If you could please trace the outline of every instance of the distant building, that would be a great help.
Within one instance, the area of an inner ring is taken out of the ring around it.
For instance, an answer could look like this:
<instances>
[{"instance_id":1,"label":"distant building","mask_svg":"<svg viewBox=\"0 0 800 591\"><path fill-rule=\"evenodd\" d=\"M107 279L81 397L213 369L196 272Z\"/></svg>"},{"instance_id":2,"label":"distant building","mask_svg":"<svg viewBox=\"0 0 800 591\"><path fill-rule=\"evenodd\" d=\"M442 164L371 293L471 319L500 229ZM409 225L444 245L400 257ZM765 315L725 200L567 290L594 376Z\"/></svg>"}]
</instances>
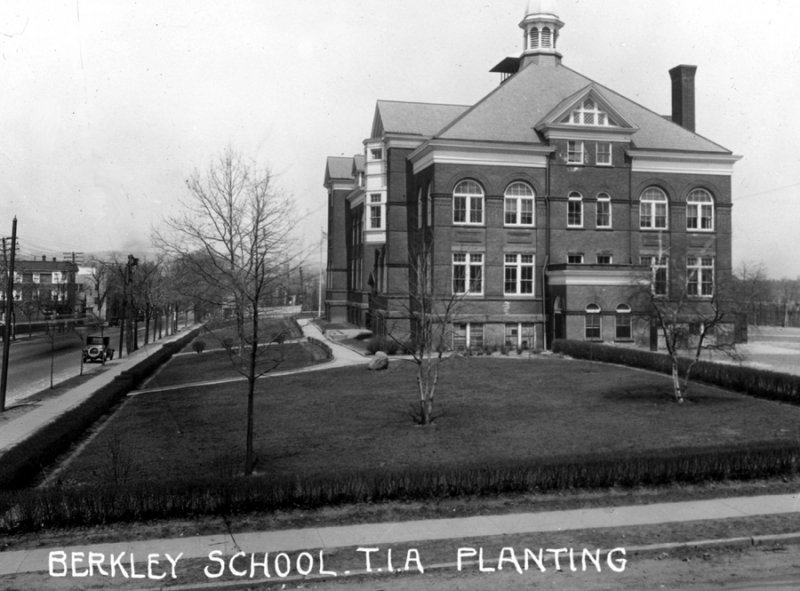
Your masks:
<instances>
[{"instance_id":1,"label":"distant building","mask_svg":"<svg viewBox=\"0 0 800 591\"><path fill-rule=\"evenodd\" d=\"M42 256L40 260L15 260L14 287L13 296L16 310L21 311L33 320L48 319L66 315L72 315L79 311L78 285L76 279L78 265L72 262L60 261ZM0 294L1 301L6 302L6 286L4 285Z\"/></svg>"},{"instance_id":2,"label":"distant building","mask_svg":"<svg viewBox=\"0 0 800 591\"><path fill-rule=\"evenodd\" d=\"M710 300L718 284L731 276L731 176L738 155L695 133L694 66L682 65L672 68L672 116L661 116L562 64L557 45L563 24L548 2L532 3L520 25L524 33L522 55L504 59L491 70L501 74L502 84L473 106L378 101L362 155L328 158L324 183L328 193L328 269L325 311L331 321L349 321L381 333L403 324L414 330L413 312L409 312L410 270L423 252L429 258L435 293L442 297L454 294L464 297L452 327L452 347L504 344L541 348L555 338L649 343L651 336L649 311L632 297L643 282L659 297Z\"/></svg>"}]
</instances>

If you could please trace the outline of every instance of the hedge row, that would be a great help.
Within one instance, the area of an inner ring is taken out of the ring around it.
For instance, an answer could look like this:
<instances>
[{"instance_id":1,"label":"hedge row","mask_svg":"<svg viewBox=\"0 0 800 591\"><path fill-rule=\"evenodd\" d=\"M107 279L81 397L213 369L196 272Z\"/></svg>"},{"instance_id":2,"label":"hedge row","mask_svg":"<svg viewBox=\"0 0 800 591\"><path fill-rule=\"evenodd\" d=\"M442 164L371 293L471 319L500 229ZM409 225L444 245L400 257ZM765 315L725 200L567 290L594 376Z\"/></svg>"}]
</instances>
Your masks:
<instances>
[{"instance_id":1,"label":"hedge row","mask_svg":"<svg viewBox=\"0 0 800 591\"><path fill-rule=\"evenodd\" d=\"M315 345L324 351L327 359L333 359L333 353L331 347L326 343L320 340L313 337L307 337L307 340L311 343Z\"/></svg>"},{"instance_id":2,"label":"hedge row","mask_svg":"<svg viewBox=\"0 0 800 591\"><path fill-rule=\"evenodd\" d=\"M699 360L692 370L692 379L757 397L800 405L800 376L793 375L727 363L717 363ZM553 351L576 358L587 359L630 366L670 374L671 370L671 358L666 354L625 347L621 347L581 341L557 340L553 342ZM682 376L690 360L683 357L680 361L680 370Z\"/></svg>"},{"instance_id":3,"label":"hedge row","mask_svg":"<svg viewBox=\"0 0 800 591\"><path fill-rule=\"evenodd\" d=\"M197 329L188 332L177 340L163 344L159 349L128 370L124 371L111 382L99 389L78 405L56 418L50 423L0 455L0 488L16 488L28 485L39 477L45 467L54 461L56 457L76 441L97 420L106 413L120 400L196 336Z\"/></svg>"},{"instance_id":4,"label":"hedge row","mask_svg":"<svg viewBox=\"0 0 800 591\"><path fill-rule=\"evenodd\" d=\"M184 483L142 483L131 486L95 486L41 489L6 493L0 504L13 508L0 517L0 530L7 532L31 531L42 528L181 517L203 514L226 514L296 508L311 508L346 503L394 500L421 500L473 495L582 488L598 488L641 484L658 485L676 482L694 482L707 480L761 478L795 473L800 459L800 447L797 442L779 441L710 448L692 448L619 454L574 456L524 462L495 462L434 469L377 470L275 479L266 476L238 477L220 475L217 479Z\"/></svg>"}]
</instances>

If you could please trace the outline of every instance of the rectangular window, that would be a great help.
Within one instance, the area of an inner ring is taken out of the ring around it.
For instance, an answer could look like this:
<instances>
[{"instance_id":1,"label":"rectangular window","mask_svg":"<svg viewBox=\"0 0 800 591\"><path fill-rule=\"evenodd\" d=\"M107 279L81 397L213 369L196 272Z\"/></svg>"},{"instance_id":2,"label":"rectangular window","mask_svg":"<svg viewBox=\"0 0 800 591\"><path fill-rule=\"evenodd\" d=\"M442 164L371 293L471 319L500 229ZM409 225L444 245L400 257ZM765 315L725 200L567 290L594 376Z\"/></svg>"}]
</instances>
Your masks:
<instances>
[{"instance_id":1,"label":"rectangular window","mask_svg":"<svg viewBox=\"0 0 800 591\"><path fill-rule=\"evenodd\" d=\"M568 202L568 212L567 227L574 228L578 228L583 227L582 212L583 214L583 204L581 199L574 199L570 198Z\"/></svg>"},{"instance_id":2,"label":"rectangular window","mask_svg":"<svg viewBox=\"0 0 800 591\"><path fill-rule=\"evenodd\" d=\"M454 223L467 223L467 197L461 196L454 196L454 206L453 219Z\"/></svg>"},{"instance_id":3,"label":"rectangular window","mask_svg":"<svg viewBox=\"0 0 800 591\"><path fill-rule=\"evenodd\" d=\"M570 264L583 264L584 260L584 258L583 254L568 254L567 261Z\"/></svg>"},{"instance_id":4,"label":"rectangular window","mask_svg":"<svg viewBox=\"0 0 800 591\"><path fill-rule=\"evenodd\" d=\"M504 220L506 225L514 225L531 226L534 222L534 199L521 197L506 197L504 201Z\"/></svg>"},{"instance_id":5,"label":"rectangular window","mask_svg":"<svg viewBox=\"0 0 800 591\"><path fill-rule=\"evenodd\" d=\"M596 213L596 226L599 228L611 228L611 202L607 199L598 199L596 206L597 206Z\"/></svg>"},{"instance_id":6,"label":"rectangular window","mask_svg":"<svg viewBox=\"0 0 800 591\"><path fill-rule=\"evenodd\" d=\"M612 165L612 159L611 144L608 142L598 142L596 150L596 163L599 165Z\"/></svg>"},{"instance_id":7,"label":"rectangular window","mask_svg":"<svg viewBox=\"0 0 800 591\"><path fill-rule=\"evenodd\" d=\"M584 145L582 141L577 141L569 140L568 145L567 162L573 164L583 164L584 160Z\"/></svg>"},{"instance_id":8,"label":"rectangular window","mask_svg":"<svg viewBox=\"0 0 800 591\"><path fill-rule=\"evenodd\" d=\"M612 263L612 255L606 254L598 254L597 257L597 264L606 265L611 265Z\"/></svg>"},{"instance_id":9,"label":"rectangular window","mask_svg":"<svg viewBox=\"0 0 800 591\"><path fill-rule=\"evenodd\" d=\"M701 257L691 256L687 258L687 292L689 296L708 297L713 296L714 278L714 261L713 257Z\"/></svg>"},{"instance_id":10,"label":"rectangular window","mask_svg":"<svg viewBox=\"0 0 800 591\"><path fill-rule=\"evenodd\" d=\"M453 328L453 348L458 351L468 348L475 349L481 349L483 346L483 324L477 323L456 323Z\"/></svg>"},{"instance_id":11,"label":"rectangular window","mask_svg":"<svg viewBox=\"0 0 800 591\"><path fill-rule=\"evenodd\" d=\"M483 197L469 197L470 209L470 223L475 224L479 224L483 223L482 215L483 211Z\"/></svg>"},{"instance_id":12,"label":"rectangular window","mask_svg":"<svg viewBox=\"0 0 800 591\"><path fill-rule=\"evenodd\" d=\"M629 340L632 338L631 325L631 317L630 313L617 313L615 318L616 320L616 340Z\"/></svg>"},{"instance_id":13,"label":"rectangular window","mask_svg":"<svg viewBox=\"0 0 800 591\"><path fill-rule=\"evenodd\" d=\"M475 253L453 253L453 293L457 295L483 295L483 254Z\"/></svg>"},{"instance_id":14,"label":"rectangular window","mask_svg":"<svg viewBox=\"0 0 800 591\"><path fill-rule=\"evenodd\" d=\"M654 295L660 296L664 296L668 295L668 258L664 256L660 257L654 256L642 256L640 259L640 264L649 266L651 270L651 288Z\"/></svg>"},{"instance_id":15,"label":"rectangular window","mask_svg":"<svg viewBox=\"0 0 800 591\"><path fill-rule=\"evenodd\" d=\"M382 194L378 193L370 194L369 203L369 229L374 230L378 230L383 229L383 217L384 205L382 201Z\"/></svg>"},{"instance_id":16,"label":"rectangular window","mask_svg":"<svg viewBox=\"0 0 800 591\"><path fill-rule=\"evenodd\" d=\"M374 148L370 150L371 159L374 160L382 160L383 156L383 150L380 148Z\"/></svg>"},{"instance_id":17,"label":"rectangular window","mask_svg":"<svg viewBox=\"0 0 800 591\"><path fill-rule=\"evenodd\" d=\"M585 314L585 340L601 340L601 323L600 314L596 313Z\"/></svg>"},{"instance_id":18,"label":"rectangular window","mask_svg":"<svg viewBox=\"0 0 800 591\"><path fill-rule=\"evenodd\" d=\"M687 203L687 229L692 230L713 230L713 210L711 204L701 203Z\"/></svg>"},{"instance_id":19,"label":"rectangular window","mask_svg":"<svg viewBox=\"0 0 800 591\"><path fill-rule=\"evenodd\" d=\"M508 295L532 295L534 292L534 255L528 254L505 254L504 279L504 293Z\"/></svg>"}]
</instances>

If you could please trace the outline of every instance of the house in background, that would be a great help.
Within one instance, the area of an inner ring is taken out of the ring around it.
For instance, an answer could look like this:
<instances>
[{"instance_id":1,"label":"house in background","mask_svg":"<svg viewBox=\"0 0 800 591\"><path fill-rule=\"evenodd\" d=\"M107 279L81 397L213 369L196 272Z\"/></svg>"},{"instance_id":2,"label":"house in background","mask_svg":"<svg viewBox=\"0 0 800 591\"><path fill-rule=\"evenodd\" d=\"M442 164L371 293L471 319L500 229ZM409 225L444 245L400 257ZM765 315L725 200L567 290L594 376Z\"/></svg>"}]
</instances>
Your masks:
<instances>
[{"instance_id":1,"label":"house in background","mask_svg":"<svg viewBox=\"0 0 800 591\"><path fill-rule=\"evenodd\" d=\"M680 65L671 70L672 116L661 116L564 65L557 46L563 24L548 3L532 3L520 25L524 38L521 56L504 59L491 70L501 75L501 85L473 106L378 101L369 137L363 142L363 152L351 158L329 157L324 180L328 195L328 269L325 315L332 321L348 321L381 333L401 327L415 329L409 302L414 266L425 256L434 292L440 299L455 295L461 299L451 330L453 348L503 344L541 348L554 338L649 343L652 339L649 304L641 300L642 284L657 298L709 302L731 275L731 176L738 155L695 133L694 82L696 66Z\"/></svg>"},{"instance_id":2,"label":"house in background","mask_svg":"<svg viewBox=\"0 0 800 591\"><path fill-rule=\"evenodd\" d=\"M55 258L48 259L45 255L41 259L19 260L15 261L14 288L13 296L18 321L21 314L31 321L55 319L60 316L72 316L80 309L79 286L76 280L79 265L69 261L59 261ZM0 296L1 303L7 300L4 288Z\"/></svg>"}]
</instances>

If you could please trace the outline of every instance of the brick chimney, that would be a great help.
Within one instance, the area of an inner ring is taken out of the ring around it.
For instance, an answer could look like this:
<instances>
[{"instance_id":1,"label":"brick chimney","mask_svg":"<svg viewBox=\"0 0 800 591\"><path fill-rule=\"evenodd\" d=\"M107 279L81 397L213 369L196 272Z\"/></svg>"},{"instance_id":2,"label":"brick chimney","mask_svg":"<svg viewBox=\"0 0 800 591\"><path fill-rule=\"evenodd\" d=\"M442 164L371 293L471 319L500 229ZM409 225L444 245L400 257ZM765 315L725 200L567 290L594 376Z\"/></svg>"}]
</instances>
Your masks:
<instances>
[{"instance_id":1,"label":"brick chimney","mask_svg":"<svg viewBox=\"0 0 800 591\"><path fill-rule=\"evenodd\" d=\"M695 82L694 82L697 66L689 65L679 65L669 70L672 83L672 121L690 131L695 132Z\"/></svg>"}]
</instances>

